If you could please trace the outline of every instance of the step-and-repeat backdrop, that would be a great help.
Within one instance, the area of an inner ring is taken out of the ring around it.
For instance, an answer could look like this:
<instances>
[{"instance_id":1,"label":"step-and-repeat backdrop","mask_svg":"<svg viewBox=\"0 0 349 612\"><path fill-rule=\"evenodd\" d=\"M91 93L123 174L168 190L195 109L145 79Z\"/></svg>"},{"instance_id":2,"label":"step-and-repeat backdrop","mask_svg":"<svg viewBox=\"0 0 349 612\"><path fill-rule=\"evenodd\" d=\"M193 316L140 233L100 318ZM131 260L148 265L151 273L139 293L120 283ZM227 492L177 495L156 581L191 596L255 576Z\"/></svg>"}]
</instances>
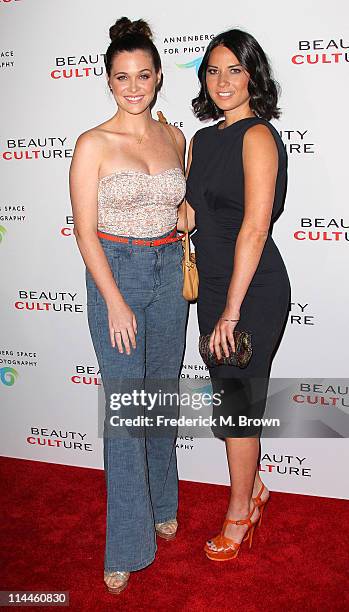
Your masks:
<instances>
[{"instance_id":1,"label":"step-and-repeat backdrop","mask_svg":"<svg viewBox=\"0 0 349 612\"><path fill-rule=\"evenodd\" d=\"M0 43L1 113L0 160L1 176L0 221L1 293L0 383L2 455L72 465L102 468L102 439L98 436L97 403L101 382L87 324L84 267L73 233L73 222L68 189L68 172L77 135L114 114L116 107L106 85L103 56L108 44L108 28L121 15L149 20L163 61L164 85L154 110L162 109L169 121L182 129L188 140L201 125L192 114L190 102L198 91L197 70L207 44L216 33L235 26L251 32L267 51L282 89L282 119L274 122L289 154L289 183L285 210L274 229L275 240L284 257L292 283L292 304L284 337L271 370L275 379L290 379L276 398L283 412L291 413L312 407L319 437L311 435L307 426L297 437L263 439L260 469L268 485L275 490L344 498L349 453L345 438L349 401L347 373L348 321L348 259L349 235L347 147L348 131L345 107L349 92L349 9L344 0L337 1L329 12L326 0L295 1L282 6L274 0L265 5L249 0L239 4L221 0L219 7L187 2L160 3L156 0L128 3L76 0L0 0ZM215 438L198 439L182 435L177 442L180 477L189 480L228 484L224 444ZM208 374L197 352L196 307L191 305L186 352L182 375L196 389L208 386Z\"/></svg>"}]
</instances>

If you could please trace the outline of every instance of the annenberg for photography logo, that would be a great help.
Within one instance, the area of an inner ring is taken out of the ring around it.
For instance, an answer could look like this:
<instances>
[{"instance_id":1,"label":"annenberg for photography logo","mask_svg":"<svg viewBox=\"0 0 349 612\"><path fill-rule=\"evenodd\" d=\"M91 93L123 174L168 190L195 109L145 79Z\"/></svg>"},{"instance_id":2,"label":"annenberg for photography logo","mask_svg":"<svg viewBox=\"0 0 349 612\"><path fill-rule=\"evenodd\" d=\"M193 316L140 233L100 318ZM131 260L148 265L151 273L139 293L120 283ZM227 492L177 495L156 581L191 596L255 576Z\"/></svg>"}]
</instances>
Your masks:
<instances>
[{"instance_id":1,"label":"annenberg for photography logo","mask_svg":"<svg viewBox=\"0 0 349 612\"><path fill-rule=\"evenodd\" d=\"M0 380L3 385L8 386L13 386L19 375L18 370L14 368L14 366L22 368L36 368L38 365L38 355L36 351L30 351L22 349L7 348L5 349L0 349Z\"/></svg>"},{"instance_id":2,"label":"annenberg for photography logo","mask_svg":"<svg viewBox=\"0 0 349 612\"><path fill-rule=\"evenodd\" d=\"M9 366L5 366L0 368L0 383L8 387L13 386L17 379L19 375L17 370L14 368Z\"/></svg>"},{"instance_id":3,"label":"annenberg for photography logo","mask_svg":"<svg viewBox=\"0 0 349 612\"><path fill-rule=\"evenodd\" d=\"M164 56L175 56L191 54L204 53L210 41L214 38L215 34L213 33L191 33L183 35L177 34L165 35L162 41L162 47L161 51ZM202 58L198 58L201 62Z\"/></svg>"},{"instance_id":4,"label":"annenberg for photography logo","mask_svg":"<svg viewBox=\"0 0 349 612\"><path fill-rule=\"evenodd\" d=\"M202 363L189 363L185 362L182 367L180 377L182 379L211 379L208 372L208 368Z\"/></svg>"},{"instance_id":5,"label":"annenberg for photography logo","mask_svg":"<svg viewBox=\"0 0 349 612\"><path fill-rule=\"evenodd\" d=\"M15 203L13 204L6 204L0 206L0 222L24 222L26 218L24 205ZM1 227L4 227L0 225L0 243L1 241ZM3 228L5 231L6 232L5 228Z\"/></svg>"},{"instance_id":6,"label":"annenberg for photography logo","mask_svg":"<svg viewBox=\"0 0 349 612\"><path fill-rule=\"evenodd\" d=\"M74 56L65 56L55 57L54 62L55 66L50 73L51 78L55 80L68 79L77 79L102 76L105 72L104 57L105 54L101 53L85 53L85 54Z\"/></svg>"},{"instance_id":7,"label":"annenberg for photography logo","mask_svg":"<svg viewBox=\"0 0 349 612\"><path fill-rule=\"evenodd\" d=\"M21 349L8 348L4 349L0 349L0 365L5 367L14 366L27 367L34 368L38 366L38 355L37 351L30 351Z\"/></svg>"},{"instance_id":8,"label":"annenberg for photography logo","mask_svg":"<svg viewBox=\"0 0 349 612\"><path fill-rule=\"evenodd\" d=\"M199 57L193 60L186 63L180 64L176 64L178 68L188 69L190 68L194 68L197 76L198 74L199 68L201 64L203 57L204 56L199 56Z\"/></svg>"},{"instance_id":9,"label":"annenberg for photography logo","mask_svg":"<svg viewBox=\"0 0 349 612\"><path fill-rule=\"evenodd\" d=\"M343 218L315 218L305 217L299 219L299 226L293 234L295 240L303 242L317 242L322 241L333 243L341 242L347 244L349 241L349 219L347 220Z\"/></svg>"},{"instance_id":10,"label":"annenberg for photography logo","mask_svg":"<svg viewBox=\"0 0 349 612\"><path fill-rule=\"evenodd\" d=\"M176 449L179 451L193 451L194 447L195 439L193 436L187 435L180 435L177 437L176 444Z\"/></svg>"},{"instance_id":11,"label":"annenberg for photography logo","mask_svg":"<svg viewBox=\"0 0 349 612\"><path fill-rule=\"evenodd\" d=\"M298 66L322 64L337 64L345 62L349 62L349 40L335 37L330 39L300 40L297 44L297 52L291 56L291 61L294 65Z\"/></svg>"},{"instance_id":12,"label":"annenberg for photography logo","mask_svg":"<svg viewBox=\"0 0 349 612\"><path fill-rule=\"evenodd\" d=\"M47 136L19 138L8 138L0 146L0 157L6 161L23 161L49 159L63 159L72 157L73 151L69 144L67 137Z\"/></svg>"},{"instance_id":13,"label":"annenberg for photography logo","mask_svg":"<svg viewBox=\"0 0 349 612\"><path fill-rule=\"evenodd\" d=\"M0 53L0 69L3 70L7 69L11 69L13 68L15 63L14 58L15 60L14 51L12 50L1 50Z\"/></svg>"}]
</instances>

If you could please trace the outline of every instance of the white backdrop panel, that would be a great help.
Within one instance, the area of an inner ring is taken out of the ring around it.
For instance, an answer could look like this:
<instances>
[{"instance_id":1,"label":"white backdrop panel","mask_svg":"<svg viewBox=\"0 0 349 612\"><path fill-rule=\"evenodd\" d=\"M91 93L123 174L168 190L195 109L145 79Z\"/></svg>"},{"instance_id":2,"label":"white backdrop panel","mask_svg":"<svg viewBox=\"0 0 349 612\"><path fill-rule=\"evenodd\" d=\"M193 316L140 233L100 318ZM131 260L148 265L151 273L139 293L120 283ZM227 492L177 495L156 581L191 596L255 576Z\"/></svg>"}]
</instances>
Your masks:
<instances>
[{"instance_id":1,"label":"white backdrop panel","mask_svg":"<svg viewBox=\"0 0 349 612\"><path fill-rule=\"evenodd\" d=\"M0 141L1 198L0 203L0 254L2 259L0 369L0 389L2 408L1 446L3 455L79 466L102 467L102 444L97 435L97 394L100 383L97 363L87 328L84 267L74 239L68 188L69 165L77 135L113 115L116 108L106 86L102 55L108 46L108 28L118 17L145 18L152 26L162 58L165 80L154 111L161 109L169 120L182 128L188 140L201 125L192 114L190 102L199 89L194 67L184 66L200 58L210 37L229 27L239 27L253 33L268 53L282 87L282 118L274 122L289 152L289 184L285 210L275 227L274 237L284 257L292 283L292 309L283 340L273 364L273 376L332 380L347 377L347 258L349 234L346 165L347 124L342 108L348 94L349 32L344 28L349 16L348 4L339 0L331 12L324 0L301 2L297 0L287 6L271 0L267 7L250 0L237 6L222 0L218 15L196 3L178 2L171 4L133 1L131 13L127 3L74 1L12 0L0 3L1 51L0 63L2 127ZM261 468L271 489L334 497L346 497L344 470L349 457L346 439L281 439L263 441ZM181 478L205 482L228 483L223 444L211 438L177 443ZM197 349L196 307L191 307L187 346L182 376L206 377ZM337 109L335 94L340 90L340 103ZM340 398L349 405L348 392Z\"/></svg>"}]
</instances>

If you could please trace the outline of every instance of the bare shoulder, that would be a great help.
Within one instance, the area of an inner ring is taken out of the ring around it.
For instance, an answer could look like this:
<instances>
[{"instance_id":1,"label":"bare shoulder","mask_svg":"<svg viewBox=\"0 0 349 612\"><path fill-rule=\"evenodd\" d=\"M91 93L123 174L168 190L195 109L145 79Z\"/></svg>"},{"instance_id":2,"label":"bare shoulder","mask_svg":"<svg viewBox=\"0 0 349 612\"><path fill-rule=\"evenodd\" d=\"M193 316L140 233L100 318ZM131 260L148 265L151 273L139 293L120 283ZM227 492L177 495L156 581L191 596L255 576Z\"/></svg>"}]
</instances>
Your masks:
<instances>
[{"instance_id":1,"label":"bare shoulder","mask_svg":"<svg viewBox=\"0 0 349 612\"><path fill-rule=\"evenodd\" d=\"M263 124L257 124L248 128L244 136L244 141L243 145L246 152L260 151L264 151L265 153L272 152L277 153L277 147L273 136L268 126Z\"/></svg>"},{"instance_id":2,"label":"bare shoulder","mask_svg":"<svg viewBox=\"0 0 349 612\"><path fill-rule=\"evenodd\" d=\"M172 125L173 124L168 124L168 125L172 132L179 146L184 147L186 142L185 137L181 129L177 127Z\"/></svg>"},{"instance_id":3,"label":"bare shoulder","mask_svg":"<svg viewBox=\"0 0 349 612\"><path fill-rule=\"evenodd\" d=\"M185 140L185 137L181 129L176 126L172 125L173 124L168 124L170 128L173 132L176 138L181 138Z\"/></svg>"},{"instance_id":4,"label":"bare shoulder","mask_svg":"<svg viewBox=\"0 0 349 612\"><path fill-rule=\"evenodd\" d=\"M98 167L103 156L105 142L105 138L98 127L87 130L78 136L76 143L73 158L73 166L82 165L92 167Z\"/></svg>"},{"instance_id":5,"label":"bare shoulder","mask_svg":"<svg viewBox=\"0 0 349 612\"><path fill-rule=\"evenodd\" d=\"M81 149L88 150L93 149L97 147L98 148L102 145L105 138L102 131L99 125L86 131L79 135L76 142L76 146Z\"/></svg>"}]
</instances>

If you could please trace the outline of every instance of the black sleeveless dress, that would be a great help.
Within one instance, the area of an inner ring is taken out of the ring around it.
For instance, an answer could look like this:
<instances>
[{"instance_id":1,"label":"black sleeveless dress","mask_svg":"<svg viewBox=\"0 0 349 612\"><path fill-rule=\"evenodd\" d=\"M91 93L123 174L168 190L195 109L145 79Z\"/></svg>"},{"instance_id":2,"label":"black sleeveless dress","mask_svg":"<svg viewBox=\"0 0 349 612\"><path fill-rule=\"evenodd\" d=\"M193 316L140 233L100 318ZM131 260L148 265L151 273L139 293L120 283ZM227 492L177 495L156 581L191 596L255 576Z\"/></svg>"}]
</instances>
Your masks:
<instances>
[{"instance_id":1,"label":"black sleeveless dress","mask_svg":"<svg viewBox=\"0 0 349 612\"><path fill-rule=\"evenodd\" d=\"M209 370L214 392L224 389L222 405L212 409L216 425L211 429L217 437L239 437L259 435L261 430L257 424L245 425L246 418L259 419L264 415L272 357L278 344L284 327L290 304L290 283L284 263L271 235L272 224L282 211L287 181L287 154L278 132L268 121L255 117L240 120L224 129L219 129L217 124L198 130L193 138L192 161L187 183L186 199L194 210L197 230L192 236L196 252L199 275L198 320L201 335L211 333L225 307L228 288L232 276L235 245L244 214L244 178L242 152L244 135L249 128L257 124L266 125L272 133L278 150L279 160L270 231L258 265L240 309L240 321L235 328L252 332L253 355L246 369L222 365ZM226 424L227 415L233 416L230 423Z\"/></svg>"}]
</instances>

